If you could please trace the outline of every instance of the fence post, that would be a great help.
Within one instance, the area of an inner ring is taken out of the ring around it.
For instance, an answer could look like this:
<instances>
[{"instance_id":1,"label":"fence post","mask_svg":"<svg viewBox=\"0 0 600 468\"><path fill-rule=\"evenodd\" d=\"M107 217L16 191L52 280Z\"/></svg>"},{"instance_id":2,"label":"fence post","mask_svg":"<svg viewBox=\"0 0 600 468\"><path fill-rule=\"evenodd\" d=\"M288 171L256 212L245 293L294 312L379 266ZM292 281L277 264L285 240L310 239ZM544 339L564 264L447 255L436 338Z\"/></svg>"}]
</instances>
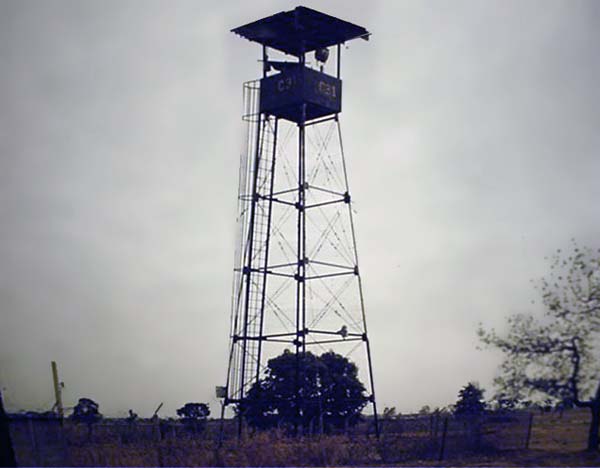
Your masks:
<instances>
[{"instance_id":1,"label":"fence post","mask_svg":"<svg viewBox=\"0 0 600 468\"><path fill-rule=\"evenodd\" d=\"M17 467L16 458L14 452L10 435L10 422L4 410L1 391L0 392L0 466L7 467Z\"/></svg>"},{"instance_id":2,"label":"fence post","mask_svg":"<svg viewBox=\"0 0 600 468\"><path fill-rule=\"evenodd\" d=\"M70 461L68 460L69 454L67 436L66 438L64 423L64 418L60 417L59 431L60 443L64 461L66 466L70 465Z\"/></svg>"},{"instance_id":3,"label":"fence post","mask_svg":"<svg viewBox=\"0 0 600 468\"><path fill-rule=\"evenodd\" d=\"M531 436L532 429L533 423L534 413L530 413L528 422L526 438L525 447L525 449L529 449Z\"/></svg>"},{"instance_id":4,"label":"fence post","mask_svg":"<svg viewBox=\"0 0 600 468\"><path fill-rule=\"evenodd\" d=\"M442 438L439 456L439 461L442 461L444 457L445 448L447 432L448 424L448 419L447 415L444 419L443 427Z\"/></svg>"},{"instance_id":5,"label":"fence post","mask_svg":"<svg viewBox=\"0 0 600 468\"><path fill-rule=\"evenodd\" d=\"M160 445L157 445L157 463L158 467L163 467L165 466L164 461L163 453Z\"/></svg>"},{"instance_id":6,"label":"fence post","mask_svg":"<svg viewBox=\"0 0 600 468\"><path fill-rule=\"evenodd\" d=\"M162 436L160 429L160 422L158 418L153 419L153 426L152 430L154 434L153 434L157 442L161 442Z\"/></svg>"},{"instance_id":7,"label":"fence post","mask_svg":"<svg viewBox=\"0 0 600 468\"><path fill-rule=\"evenodd\" d=\"M32 452L34 459L36 465L41 466L41 462L35 432L35 428L33 423L33 419L29 416L27 420L28 422L28 430L31 444Z\"/></svg>"}]
</instances>

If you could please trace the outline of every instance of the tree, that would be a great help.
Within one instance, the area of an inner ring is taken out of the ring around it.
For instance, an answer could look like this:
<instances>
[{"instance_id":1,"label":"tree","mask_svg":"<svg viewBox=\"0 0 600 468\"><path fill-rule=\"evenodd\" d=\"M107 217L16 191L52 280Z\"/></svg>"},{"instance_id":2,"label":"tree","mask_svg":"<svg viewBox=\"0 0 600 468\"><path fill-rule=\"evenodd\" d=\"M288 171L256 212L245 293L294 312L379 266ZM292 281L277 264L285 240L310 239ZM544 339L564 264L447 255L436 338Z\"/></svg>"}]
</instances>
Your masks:
<instances>
[{"instance_id":1,"label":"tree","mask_svg":"<svg viewBox=\"0 0 600 468\"><path fill-rule=\"evenodd\" d=\"M540 318L522 314L508 318L508 333L502 337L494 330L487 331L480 327L478 334L484 343L500 349L505 355L501 367L501 374L496 381L497 387L510 397L521 400L528 396L539 401L545 397L564 404L589 408L591 412L587 449L598 451L600 418L600 374L596 357L600 327L600 250L596 252L588 248L580 248L574 241L570 252L564 253L558 250L551 260L550 274L541 280L538 286L542 296L544 315Z\"/></svg>"},{"instance_id":2,"label":"tree","mask_svg":"<svg viewBox=\"0 0 600 468\"><path fill-rule=\"evenodd\" d=\"M177 414L188 429L193 432L201 432L205 427L207 419L210 414L210 410L208 405L204 403L193 403L191 402L186 404L177 410Z\"/></svg>"},{"instance_id":3,"label":"tree","mask_svg":"<svg viewBox=\"0 0 600 468\"><path fill-rule=\"evenodd\" d=\"M494 411L501 412L509 412L514 411L520 408L528 408L528 402L520 400L502 392L498 392L494 397L494 399L491 403L491 407Z\"/></svg>"},{"instance_id":4,"label":"tree","mask_svg":"<svg viewBox=\"0 0 600 468\"><path fill-rule=\"evenodd\" d=\"M77 405L73 408L73 412L71 416L72 420L79 423L92 424L99 421L102 417L99 411L99 405L91 399L87 398L79 398Z\"/></svg>"},{"instance_id":5,"label":"tree","mask_svg":"<svg viewBox=\"0 0 600 468\"><path fill-rule=\"evenodd\" d=\"M127 422L131 425L135 424L138 419L138 414L136 413L131 409L129 409L128 412L128 416L126 419Z\"/></svg>"},{"instance_id":6,"label":"tree","mask_svg":"<svg viewBox=\"0 0 600 468\"><path fill-rule=\"evenodd\" d=\"M480 388L478 384L470 382L459 391L458 398L453 411L455 416L464 424L466 440L471 449L479 451L482 447L482 421L480 417L486 411L486 405L483 399L484 390Z\"/></svg>"},{"instance_id":7,"label":"tree","mask_svg":"<svg viewBox=\"0 0 600 468\"><path fill-rule=\"evenodd\" d=\"M71 415L72 420L78 423L85 423L88 427L88 440L91 440L93 424L101 420L102 416L99 410L99 404L88 398L79 398L77 405L73 408L73 412Z\"/></svg>"},{"instance_id":8,"label":"tree","mask_svg":"<svg viewBox=\"0 0 600 468\"><path fill-rule=\"evenodd\" d=\"M358 369L355 364L344 357L331 351L318 356L308 352L296 362L296 354L286 350L283 354L269 360L265 377L251 387L244 402L238 408L250 426L258 428L267 428L285 425L301 425L305 427L316 424L325 430L335 427L339 428L356 424L359 420L361 411L369 400L365 394L365 388L358 378ZM296 388L300 389L298 394L294 393Z\"/></svg>"},{"instance_id":9,"label":"tree","mask_svg":"<svg viewBox=\"0 0 600 468\"><path fill-rule=\"evenodd\" d=\"M486 405L483 399L484 390L482 389L475 383L470 382L459 391L457 403L455 404L454 413L456 415L462 416L479 415L485 413Z\"/></svg>"}]
</instances>

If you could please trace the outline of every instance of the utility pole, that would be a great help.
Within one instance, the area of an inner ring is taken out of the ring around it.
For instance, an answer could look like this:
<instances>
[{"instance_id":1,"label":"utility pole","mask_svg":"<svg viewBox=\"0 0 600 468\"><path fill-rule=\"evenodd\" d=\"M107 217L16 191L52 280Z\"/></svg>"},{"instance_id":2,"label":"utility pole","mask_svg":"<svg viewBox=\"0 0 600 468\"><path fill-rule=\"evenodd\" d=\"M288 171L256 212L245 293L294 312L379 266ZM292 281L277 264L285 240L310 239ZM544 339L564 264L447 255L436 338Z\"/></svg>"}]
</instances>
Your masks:
<instances>
[{"instance_id":1,"label":"utility pole","mask_svg":"<svg viewBox=\"0 0 600 468\"><path fill-rule=\"evenodd\" d=\"M54 391L55 395L55 406L57 413L60 418L63 418L64 414L62 399L62 388L63 384L59 380L58 374L57 365L55 361L51 361L51 365L53 378Z\"/></svg>"}]
</instances>

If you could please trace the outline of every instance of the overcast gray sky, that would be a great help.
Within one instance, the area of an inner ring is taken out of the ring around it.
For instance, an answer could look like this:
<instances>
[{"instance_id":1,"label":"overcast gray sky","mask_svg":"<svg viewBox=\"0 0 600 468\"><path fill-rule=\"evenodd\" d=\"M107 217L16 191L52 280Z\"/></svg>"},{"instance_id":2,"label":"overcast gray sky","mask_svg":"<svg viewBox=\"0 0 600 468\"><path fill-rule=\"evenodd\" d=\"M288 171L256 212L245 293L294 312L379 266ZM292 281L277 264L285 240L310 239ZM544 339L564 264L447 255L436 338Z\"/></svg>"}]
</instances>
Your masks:
<instances>
[{"instance_id":1,"label":"overcast gray sky","mask_svg":"<svg viewBox=\"0 0 600 468\"><path fill-rule=\"evenodd\" d=\"M214 386L225 382L239 154L242 145L241 82L259 77L259 47L230 34L230 28L298 5L289 1L52 1L4 0L0 2L0 381L8 408L49 409L53 400L49 360L57 360L65 388L65 403L72 406L81 395L95 399L105 415L122 415L131 407L146 417L162 400L166 416L187 401L206 401L217 414ZM535 310L536 292L529 281L547 272L545 257L575 238L581 243L600 248L600 130L600 3L595 1L356 1L302 2L306 5L364 26L373 33L371 41L352 41L344 54L344 142L356 215L355 219L379 406L395 406L403 412L454 403L458 390L469 381L478 381L491 393L491 384L499 355L475 350L477 323L500 327L508 314Z\"/></svg>"}]
</instances>

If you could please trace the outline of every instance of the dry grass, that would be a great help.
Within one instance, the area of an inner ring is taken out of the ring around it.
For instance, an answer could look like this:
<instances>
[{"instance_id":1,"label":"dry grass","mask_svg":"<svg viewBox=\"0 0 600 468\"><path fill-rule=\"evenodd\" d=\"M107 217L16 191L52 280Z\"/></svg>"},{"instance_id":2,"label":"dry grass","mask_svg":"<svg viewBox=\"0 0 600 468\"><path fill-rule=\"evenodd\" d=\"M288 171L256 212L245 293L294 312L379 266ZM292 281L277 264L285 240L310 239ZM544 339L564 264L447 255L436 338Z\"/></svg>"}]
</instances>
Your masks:
<instances>
[{"instance_id":1,"label":"dry grass","mask_svg":"<svg viewBox=\"0 0 600 468\"><path fill-rule=\"evenodd\" d=\"M582 451L567 453L552 452L537 450L508 451L490 454L482 453L466 453L459 456L454 455L441 462L434 458L420 458L418 453L402 451L396 452L394 459L385 460L374 441L350 441L338 436L324 437L319 440L270 440L270 435L266 434L248 440L236 446L225 447L218 452L211 446L177 445L173 444L165 445L161 444L131 447L121 447L109 444L75 448L70 452L69 465L76 466L262 466L266 467L285 466L391 466L596 466L600 466L600 457L596 454L590 454Z\"/></svg>"},{"instance_id":2,"label":"dry grass","mask_svg":"<svg viewBox=\"0 0 600 468\"><path fill-rule=\"evenodd\" d=\"M262 432L246 436L241 442L234 438L226 441L219 450L215 441L215 432L211 429L201 436L172 432L163 441L152 427L140 428L134 438L122 427L110 426L98 427L91 442L87 441L86 427L65 424L66 441L62 445L64 456L53 461L44 454L32 458L26 430L20 434L17 455L22 463L43 465L60 464L75 466L373 466L381 465L446 466L600 466L600 456L584 452L589 416L585 411L570 411L563 414L535 414L529 451L523 449L526 431L522 420L505 424L489 421L483 424L475 445L470 438L473 434L456 423L450 424L446 445L444 461L439 463L440 440L425 428L399 424L396 432L389 430L378 440L357 431L357 435L334 435L291 438L278 431ZM43 427L35 432L43 433Z\"/></svg>"},{"instance_id":3,"label":"dry grass","mask_svg":"<svg viewBox=\"0 0 600 468\"><path fill-rule=\"evenodd\" d=\"M539 450L565 452L565 453L581 451L587 444L587 434L590 421L590 414L588 409L578 410L566 411L561 415L558 413L544 413L535 415L532 433L531 448Z\"/></svg>"}]
</instances>

